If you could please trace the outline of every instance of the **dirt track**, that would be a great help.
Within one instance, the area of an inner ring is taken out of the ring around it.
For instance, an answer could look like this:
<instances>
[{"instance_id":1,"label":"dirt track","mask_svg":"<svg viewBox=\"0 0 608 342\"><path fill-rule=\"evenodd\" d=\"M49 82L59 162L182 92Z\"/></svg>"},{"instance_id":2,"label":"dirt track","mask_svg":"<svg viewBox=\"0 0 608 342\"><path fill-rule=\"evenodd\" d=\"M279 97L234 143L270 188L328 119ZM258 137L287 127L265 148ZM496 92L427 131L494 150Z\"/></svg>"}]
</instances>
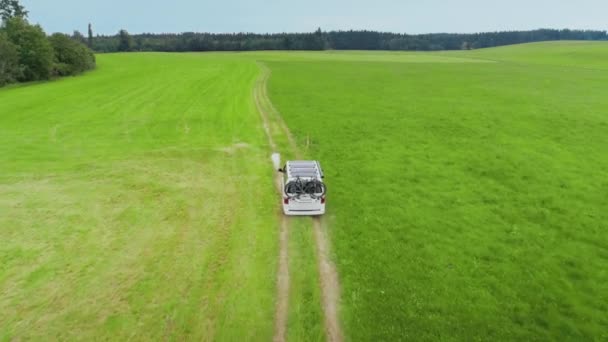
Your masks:
<instances>
[{"instance_id":1,"label":"dirt track","mask_svg":"<svg viewBox=\"0 0 608 342\"><path fill-rule=\"evenodd\" d=\"M330 246L326 231L320 217L313 217L312 221L315 240L323 310L327 341L342 341L343 337L339 322L338 307L340 293L338 275L335 267L330 257ZM289 293L288 244L288 236L289 228L288 219L281 213L281 224L279 237L280 245L277 281L277 301L275 319L275 332L274 341L285 341L287 324ZM273 137L271 122L280 127L278 134L285 135L293 153L298 159L302 159L302 155L297 146L293 136L279 114L270 101L267 95L267 82L270 77L271 71L265 66L259 63L262 73L257 82L254 91L254 99L263 122L264 129L269 141L270 146L273 152L279 152ZM279 193L282 194L282 182L281 175L275 172L275 184Z\"/></svg>"},{"instance_id":2,"label":"dirt track","mask_svg":"<svg viewBox=\"0 0 608 342\"><path fill-rule=\"evenodd\" d=\"M340 295L339 290L339 283L337 271L331 260L329 253L330 245L320 217L313 217L313 226L316 245L322 298L322 305L324 313L326 333L328 341L342 341L343 338L338 318L338 304Z\"/></svg>"}]
</instances>

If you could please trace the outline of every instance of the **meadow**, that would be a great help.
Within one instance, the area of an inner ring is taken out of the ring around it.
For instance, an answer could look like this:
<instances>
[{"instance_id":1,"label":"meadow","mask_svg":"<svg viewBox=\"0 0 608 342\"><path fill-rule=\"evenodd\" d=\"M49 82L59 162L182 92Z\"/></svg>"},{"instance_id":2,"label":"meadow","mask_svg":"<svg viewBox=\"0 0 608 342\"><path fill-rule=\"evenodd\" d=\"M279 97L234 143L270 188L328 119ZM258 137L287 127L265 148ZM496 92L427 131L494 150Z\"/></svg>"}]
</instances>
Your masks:
<instances>
[{"instance_id":1,"label":"meadow","mask_svg":"<svg viewBox=\"0 0 608 342\"><path fill-rule=\"evenodd\" d=\"M534 44L468 52L440 53L447 58L458 58L451 63L436 63L435 54L408 54L404 62L342 61L268 61L273 73L269 87L270 97L307 155L324 162L330 191L328 195L330 233L342 285L342 318L346 335L353 340L589 340L606 338L608 329L608 235L605 224L608 218L608 117L605 110L608 106L608 44L567 42ZM470 57L469 63L456 63Z\"/></svg>"},{"instance_id":2,"label":"meadow","mask_svg":"<svg viewBox=\"0 0 608 342\"><path fill-rule=\"evenodd\" d=\"M605 222L608 218L608 96L608 43L561 42L519 45L485 50L427 53L364 52L277 52L181 54L143 53L97 55L98 69L82 76L50 82L0 88L0 341L61 339L210 340L272 340L274 332L280 212L269 157L271 151L253 95L264 66L272 73L266 88L274 108L270 130L285 158L296 156L277 123L281 114L302 155L322 161L329 186L327 215L323 218L340 281L340 318L345 340L598 340L608 338L608 235ZM289 219L289 305L286 340L325 340L314 238L309 218Z\"/></svg>"},{"instance_id":3,"label":"meadow","mask_svg":"<svg viewBox=\"0 0 608 342\"><path fill-rule=\"evenodd\" d=\"M99 68L83 76L47 83L23 85L0 90L0 340L159 340L163 339L222 340L272 339L273 329L276 259L277 209L263 131L250 93L259 71L256 65L216 55L123 54L98 56Z\"/></svg>"}]
</instances>

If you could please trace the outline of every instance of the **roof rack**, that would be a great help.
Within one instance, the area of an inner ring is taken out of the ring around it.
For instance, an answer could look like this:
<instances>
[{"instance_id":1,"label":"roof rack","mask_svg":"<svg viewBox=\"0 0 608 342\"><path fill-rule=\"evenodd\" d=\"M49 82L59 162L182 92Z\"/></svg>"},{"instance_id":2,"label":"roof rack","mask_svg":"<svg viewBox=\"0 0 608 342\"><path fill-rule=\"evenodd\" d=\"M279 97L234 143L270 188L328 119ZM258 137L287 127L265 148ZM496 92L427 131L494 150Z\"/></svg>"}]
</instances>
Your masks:
<instances>
[{"instance_id":1,"label":"roof rack","mask_svg":"<svg viewBox=\"0 0 608 342\"><path fill-rule=\"evenodd\" d=\"M286 165L287 177L290 178L315 178L320 179L324 178L324 174L318 161L288 161Z\"/></svg>"}]
</instances>

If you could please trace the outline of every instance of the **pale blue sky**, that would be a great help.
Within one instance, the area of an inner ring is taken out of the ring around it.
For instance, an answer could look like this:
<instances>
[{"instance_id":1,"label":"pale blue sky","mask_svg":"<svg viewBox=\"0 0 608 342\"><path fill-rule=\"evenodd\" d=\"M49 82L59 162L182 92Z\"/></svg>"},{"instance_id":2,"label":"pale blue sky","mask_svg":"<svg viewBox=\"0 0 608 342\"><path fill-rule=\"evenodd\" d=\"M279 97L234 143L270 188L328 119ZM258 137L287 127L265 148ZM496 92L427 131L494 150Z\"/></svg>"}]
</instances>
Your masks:
<instances>
[{"instance_id":1,"label":"pale blue sky","mask_svg":"<svg viewBox=\"0 0 608 342\"><path fill-rule=\"evenodd\" d=\"M417 0L376 0L372 1L350 0L302 0L296 1L276 0L256 1L234 0L177 0L169 1L147 0L20 0L30 12L30 21L41 24L47 32L71 32L76 28L85 34L88 21L92 23L95 33L112 34L123 28L132 33L153 32L170 32L175 33L187 31L204 32L291 32L314 31L318 26L325 30L342 29L363 29L409 33L446 32L470 32L543 28L608 29L608 0L552 0L512 0L508 1L474 0Z\"/></svg>"}]
</instances>

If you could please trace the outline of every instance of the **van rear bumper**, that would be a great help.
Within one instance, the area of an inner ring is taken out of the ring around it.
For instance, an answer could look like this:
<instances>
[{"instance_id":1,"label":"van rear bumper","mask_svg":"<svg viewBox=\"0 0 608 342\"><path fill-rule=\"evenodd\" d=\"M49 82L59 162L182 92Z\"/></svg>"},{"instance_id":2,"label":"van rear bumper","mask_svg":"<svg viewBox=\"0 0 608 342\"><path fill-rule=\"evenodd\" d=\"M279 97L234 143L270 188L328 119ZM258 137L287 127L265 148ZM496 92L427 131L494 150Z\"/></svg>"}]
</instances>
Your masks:
<instances>
[{"instance_id":1,"label":"van rear bumper","mask_svg":"<svg viewBox=\"0 0 608 342\"><path fill-rule=\"evenodd\" d=\"M302 209L290 208L287 206L283 206L283 211L285 215L290 216L316 216L325 214L325 208L324 206L320 208L316 209Z\"/></svg>"}]
</instances>

